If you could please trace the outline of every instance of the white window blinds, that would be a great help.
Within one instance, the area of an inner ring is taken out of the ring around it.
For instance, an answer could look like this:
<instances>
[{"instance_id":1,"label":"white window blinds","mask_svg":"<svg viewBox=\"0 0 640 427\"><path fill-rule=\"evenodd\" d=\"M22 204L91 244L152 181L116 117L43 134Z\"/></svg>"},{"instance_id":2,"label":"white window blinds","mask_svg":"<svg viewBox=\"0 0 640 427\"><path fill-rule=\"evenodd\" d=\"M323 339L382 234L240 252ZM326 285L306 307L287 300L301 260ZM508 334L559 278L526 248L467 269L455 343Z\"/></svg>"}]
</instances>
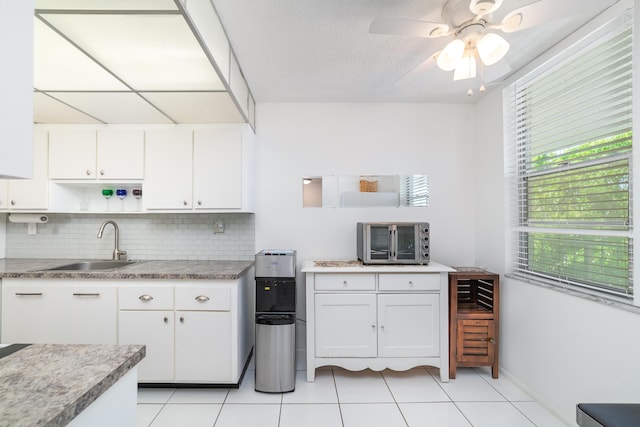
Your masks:
<instances>
[{"instance_id":1,"label":"white window blinds","mask_svg":"<svg viewBox=\"0 0 640 427\"><path fill-rule=\"evenodd\" d=\"M428 175L406 175L400 177L400 192L401 206L420 206L424 207L429 206L429 198Z\"/></svg>"},{"instance_id":2,"label":"white window blinds","mask_svg":"<svg viewBox=\"0 0 640 427\"><path fill-rule=\"evenodd\" d=\"M580 46L517 81L506 91L511 152L509 173L514 177L513 205L514 223L514 274L562 285L572 285L631 298L633 290L632 277L633 260L631 234L632 68L632 23L630 14L602 29Z\"/></svg>"}]
</instances>

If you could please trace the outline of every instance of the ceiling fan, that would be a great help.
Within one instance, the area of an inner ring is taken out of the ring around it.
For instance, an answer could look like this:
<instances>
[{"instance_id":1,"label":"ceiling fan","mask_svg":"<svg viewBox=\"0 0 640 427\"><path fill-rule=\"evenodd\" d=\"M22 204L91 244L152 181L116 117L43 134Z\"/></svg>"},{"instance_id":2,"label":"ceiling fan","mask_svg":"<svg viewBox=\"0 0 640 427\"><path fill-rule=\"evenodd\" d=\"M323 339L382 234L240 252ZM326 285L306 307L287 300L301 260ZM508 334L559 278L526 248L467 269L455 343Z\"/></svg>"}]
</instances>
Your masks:
<instances>
[{"instance_id":1,"label":"ceiling fan","mask_svg":"<svg viewBox=\"0 0 640 427\"><path fill-rule=\"evenodd\" d=\"M558 18L576 14L575 3L555 0L539 0L523 7L510 11L498 22L493 21L492 14L502 6L504 0L448 0L442 7L442 22L431 22L413 19L380 17L374 19L368 31L373 34L388 34L412 37L435 38L450 36L455 37L441 51L429 57L435 57L438 67L445 71L454 71L454 80L472 79L476 77L479 59L480 67L493 65L502 60L509 50L510 44L500 33L509 33L537 26ZM598 0L588 0L587 3L592 3ZM484 83L479 90L484 92ZM469 96L473 93L469 88Z\"/></svg>"}]
</instances>

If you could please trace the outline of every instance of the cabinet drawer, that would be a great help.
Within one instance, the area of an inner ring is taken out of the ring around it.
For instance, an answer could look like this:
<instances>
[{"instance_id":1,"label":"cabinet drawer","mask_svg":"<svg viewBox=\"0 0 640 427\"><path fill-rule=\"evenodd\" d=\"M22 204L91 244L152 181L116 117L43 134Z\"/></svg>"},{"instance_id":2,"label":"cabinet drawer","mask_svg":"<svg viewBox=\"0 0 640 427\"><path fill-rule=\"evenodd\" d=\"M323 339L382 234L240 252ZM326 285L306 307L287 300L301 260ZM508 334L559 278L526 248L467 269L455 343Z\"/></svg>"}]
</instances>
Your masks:
<instances>
[{"instance_id":1,"label":"cabinet drawer","mask_svg":"<svg viewBox=\"0 0 640 427\"><path fill-rule=\"evenodd\" d=\"M119 308L122 310L173 310L173 288L169 287L121 287L119 290Z\"/></svg>"},{"instance_id":2,"label":"cabinet drawer","mask_svg":"<svg viewBox=\"0 0 640 427\"><path fill-rule=\"evenodd\" d=\"M227 311L231 311L231 289L227 287L193 287L185 288L175 287L176 310L206 310Z\"/></svg>"},{"instance_id":3,"label":"cabinet drawer","mask_svg":"<svg viewBox=\"0 0 640 427\"><path fill-rule=\"evenodd\" d=\"M440 290L440 274L434 274L395 273L394 273L381 273L379 276L379 289L383 291L421 291Z\"/></svg>"},{"instance_id":4,"label":"cabinet drawer","mask_svg":"<svg viewBox=\"0 0 640 427\"><path fill-rule=\"evenodd\" d=\"M315 290L343 290L347 291L360 290L375 290L375 274L315 274Z\"/></svg>"}]
</instances>

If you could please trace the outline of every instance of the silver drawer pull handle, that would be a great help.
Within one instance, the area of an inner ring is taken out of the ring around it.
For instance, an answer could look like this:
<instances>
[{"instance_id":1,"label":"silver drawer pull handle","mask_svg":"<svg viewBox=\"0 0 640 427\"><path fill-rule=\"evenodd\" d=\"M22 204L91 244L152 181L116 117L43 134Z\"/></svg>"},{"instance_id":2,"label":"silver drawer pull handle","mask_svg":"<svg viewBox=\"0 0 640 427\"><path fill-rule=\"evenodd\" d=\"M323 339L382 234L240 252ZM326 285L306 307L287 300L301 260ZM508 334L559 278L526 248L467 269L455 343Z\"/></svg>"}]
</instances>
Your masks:
<instances>
[{"instance_id":1,"label":"silver drawer pull handle","mask_svg":"<svg viewBox=\"0 0 640 427\"><path fill-rule=\"evenodd\" d=\"M145 294L140 296L139 295L139 300L146 302L150 301L154 299L151 295Z\"/></svg>"},{"instance_id":2,"label":"silver drawer pull handle","mask_svg":"<svg viewBox=\"0 0 640 427\"><path fill-rule=\"evenodd\" d=\"M198 295L200 296L195 297L195 300L199 302L205 302L209 301L210 298L208 296L202 295Z\"/></svg>"},{"instance_id":3,"label":"silver drawer pull handle","mask_svg":"<svg viewBox=\"0 0 640 427\"><path fill-rule=\"evenodd\" d=\"M42 292L34 293L26 293L18 292L14 294L17 296L42 296L43 294Z\"/></svg>"},{"instance_id":4,"label":"silver drawer pull handle","mask_svg":"<svg viewBox=\"0 0 640 427\"><path fill-rule=\"evenodd\" d=\"M408 283L409 285L413 285L413 281L409 281Z\"/></svg>"},{"instance_id":5,"label":"silver drawer pull handle","mask_svg":"<svg viewBox=\"0 0 640 427\"><path fill-rule=\"evenodd\" d=\"M165 318L163 319L165 324L168 323L168 318L167 317L163 317Z\"/></svg>"},{"instance_id":6,"label":"silver drawer pull handle","mask_svg":"<svg viewBox=\"0 0 640 427\"><path fill-rule=\"evenodd\" d=\"M73 296L82 297L99 297L100 295L100 293L73 293Z\"/></svg>"},{"instance_id":7,"label":"silver drawer pull handle","mask_svg":"<svg viewBox=\"0 0 640 427\"><path fill-rule=\"evenodd\" d=\"M345 286L346 286L348 282L345 280L343 282L344 287Z\"/></svg>"}]
</instances>

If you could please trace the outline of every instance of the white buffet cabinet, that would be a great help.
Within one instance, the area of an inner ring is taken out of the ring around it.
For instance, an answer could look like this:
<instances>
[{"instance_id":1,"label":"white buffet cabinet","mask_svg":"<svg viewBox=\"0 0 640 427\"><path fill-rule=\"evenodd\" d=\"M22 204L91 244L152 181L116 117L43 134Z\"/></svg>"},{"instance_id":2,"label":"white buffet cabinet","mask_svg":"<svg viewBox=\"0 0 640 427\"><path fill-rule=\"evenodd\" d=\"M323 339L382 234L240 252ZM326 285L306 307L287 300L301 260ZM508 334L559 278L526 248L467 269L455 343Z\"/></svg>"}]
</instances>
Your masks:
<instances>
[{"instance_id":1,"label":"white buffet cabinet","mask_svg":"<svg viewBox=\"0 0 640 427\"><path fill-rule=\"evenodd\" d=\"M315 368L329 365L342 367L349 370L382 369L406 370L418 366L426 365L440 368L441 381L448 382L448 272L454 269L432 262L427 266L365 266L352 262L323 262L305 261L302 270L306 275L307 350L307 381L315 381Z\"/></svg>"},{"instance_id":2,"label":"white buffet cabinet","mask_svg":"<svg viewBox=\"0 0 640 427\"><path fill-rule=\"evenodd\" d=\"M2 279L2 307L1 338L4 343L146 344L146 357L138 364L138 382L144 383L235 384L239 382L253 346L252 274L246 274L236 280L118 280L66 279Z\"/></svg>"}]
</instances>

